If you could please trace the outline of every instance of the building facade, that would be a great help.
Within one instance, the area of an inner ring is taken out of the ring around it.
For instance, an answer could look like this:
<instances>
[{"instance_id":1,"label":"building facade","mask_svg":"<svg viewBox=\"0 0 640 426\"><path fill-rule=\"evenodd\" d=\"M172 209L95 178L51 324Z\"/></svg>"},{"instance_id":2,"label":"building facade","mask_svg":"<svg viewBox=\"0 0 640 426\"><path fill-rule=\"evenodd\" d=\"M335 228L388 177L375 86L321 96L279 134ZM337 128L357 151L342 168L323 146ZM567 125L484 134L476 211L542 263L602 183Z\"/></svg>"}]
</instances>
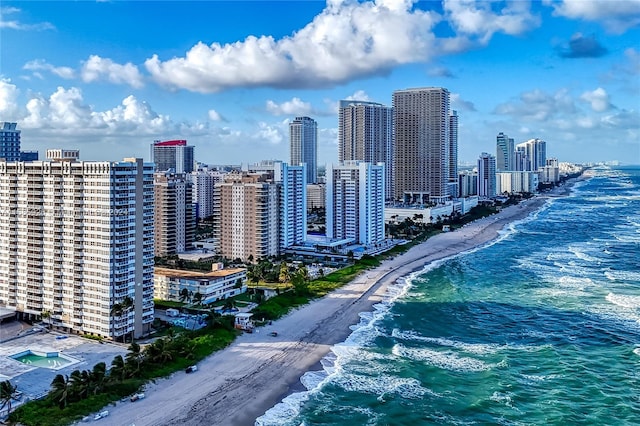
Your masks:
<instances>
[{"instance_id":1,"label":"building facade","mask_svg":"<svg viewBox=\"0 0 640 426\"><path fill-rule=\"evenodd\" d=\"M497 192L496 183L496 159L493 155L486 153L482 153L479 159L477 168L478 172L478 186L477 195L481 198L490 198L495 197Z\"/></svg>"},{"instance_id":2,"label":"building facade","mask_svg":"<svg viewBox=\"0 0 640 426\"><path fill-rule=\"evenodd\" d=\"M325 209L326 193L326 184L307 184L307 210L309 211L313 209Z\"/></svg>"},{"instance_id":3,"label":"building facade","mask_svg":"<svg viewBox=\"0 0 640 426\"><path fill-rule=\"evenodd\" d=\"M290 164L293 166L300 166L306 163L307 183L318 183L317 154L317 140L318 134L316 121L308 117L302 117L297 117L289 124L290 138Z\"/></svg>"},{"instance_id":4,"label":"building facade","mask_svg":"<svg viewBox=\"0 0 640 426\"><path fill-rule=\"evenodd\" d=\"M385 168L383 163L373 165L369 163L354 161L350 161L337 165L327 165L326 182L326 227L327 237L331 239L351 239L358 244L369 245L377 243L384 240L384 220L385 198L384 191L385 185L384 172Z\"/></svg>"},{"instance_id":5,"label":"building facade","mask_svg":"<svg viewBox=\"0 0 640 426\"><path fill-rule=\"evenodd\" d=\"M153 309L154 222L153 165L137 158L127 158L120 162L84 162L71 159L62 161L0 162L0 202L5 212L0 228L0 305L14 308L23 319L35 319L49 311L52 326L68 331L114 339L132 335L137 338L148 332L154 317ZM130 299L132 305L117 315L112 315L112 307Z\"/></svg>"},{"instance_id":6,"label":"building facade","mask_svg":"<svg viewBox=\"0 0 640 426\"><path fill-rule=\"evenodd\" d=\"M151 146L151 159L155 164L157 172L190 173L194 170L194 146L188 146L186 140L170 140L168 141L154 141Z\"/></svg>"},{"instance_id":7,"label":"building facade","mask_svg":"<svg viewBox=\"0 0 640 426\"><path fill-rule=\"evenodd\" d=\"M160 300L177 301L187 301L181 298L181 294L185 288L191 302L197 294L201 295L195 298L200 300L202 304L208 304L244 293L247 289L246 268L235 268L225 269L219 264L214 264L214 270L206 272L179 270L155 267L154 272L154 285L155 297Z\"/></svg>"},{"instance_id":8,"label":"building facade","mask_svg":"<svg viewBox=\"0 0 640 426\"><path fill-rule=\"evenodd\" d=\"M496 190L498 195L511 194L534 193L537 191L539 181L539 175L537 172L527 171L512 171L510 172L497 172L496 175L497 188Z\"/></svg>"},{"instance_id":9,"label":"building facade","mask_svg":"<svg viewBox=\"0 0 640 426\"><path fill-rule=\"evenodd\" d=\"M0 159L4 159L9 162L20 161L20 145L21 131L17 129L17 123L5 122L0 122Z\"/></svg>"},{"instance_id":10,"label":"building facade","mask_svg":"<svg viewBox=\"0 0 640 426\"><path fill-rule=\"evenodd\" d=\"M516 150L522 152L524 171L536 171L546 165L546 142L543 140L535 138L537 139L531 139L523 143L517 145Z\"/></svg>"},{"instance_id":11,"label":"building facade","mask_svg":"<svg viewBox=\"0 0 640 426\"><path fill-rule=\"evenodd\" d=\"M394 91L393 96L394 130L394 178L395 198L411 203L443 202L455 195L450 193L452 180L458 178L450 173L451 142L450 127L452 123L450 111L450 92L444 88L419 88Z\"/></svg>"},{"instance_id":12,"label":"building facade","mask_svg":"<svg viewBox=\"0 0 640 426\"><path fill-rule=\"evenodd\" d=\"M155 256L162 256L173 255L191 249L194 240L196 223L195 210L192 201L192 184L187 182L185 174L156 173L154 177L155 223Z\"/></svg>"},{"instance_id":13,"label":"building facade","mask_svg":"<svg viewBox=\"0 0 640 426\"><path fill-rule=\"evenodd\" d=\"M216 170L201 169L192 172L187 176L190 183L192 183L192 201L195 207L197 219L205 219L213 216L214 200L214 194L215 184L222 182L224 175L225 174Z\"/></svg>"},{"instance_id":14,"label":"building facade","mask_svg":"<svg viewBox=\"0 0 640 426\"><path fill-rule=\"evenodd\" d=\"M338 162L351 161L364 161L372 164L385 163L385 192L388 198L393 198L393 108L378 103L352 100L342 100L339 104L338 145Z\"/></svg>"},{"instance_id":15,"label":"building facade","mask_svg":"<svg viewBox=\"0 0 640 426\"><path fill-rule=\"evenodd\" d=\"M214 233L219 245L219 254L230 259L240 259L244 261L261 259L266 257L279 255L279 219L280 215L279 206L280 193L278 185L265 173L253 173L244 172L228 174L222 183L216 185L214 203Z\"/></svg>"},{"instance_id":16,"label":"building facade","mask_svg":"<svg viewBox=\"0 0 640 426\"><path fill-rule=\"evenodd\" d=\"M515 154L514 139L501 132L496 136L496 167L497 171L510 171L515 170Z\"/></svg>"},{"instance_id":17,"label":"building facade","mask_svg":"<svg viewBox=\"0 0 640 426\"><path fill-rule=\"evenodd\" d=\"M478 185L478 173L470 170L464 170L459 172L458 177L458 182L459 192L458 196L461 198L477 195Z\"/></svg>"}]
</instances>

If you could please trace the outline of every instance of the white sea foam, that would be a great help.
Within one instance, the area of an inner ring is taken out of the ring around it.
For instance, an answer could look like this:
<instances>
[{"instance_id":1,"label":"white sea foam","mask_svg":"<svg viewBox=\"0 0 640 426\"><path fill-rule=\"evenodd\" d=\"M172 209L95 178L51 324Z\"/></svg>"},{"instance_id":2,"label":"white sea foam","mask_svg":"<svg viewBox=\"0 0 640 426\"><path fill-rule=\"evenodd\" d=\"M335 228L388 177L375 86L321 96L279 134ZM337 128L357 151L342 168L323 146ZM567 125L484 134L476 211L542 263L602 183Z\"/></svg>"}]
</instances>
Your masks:
<instances>
[{"instance_id":1,"label":"white sea foam","mask_svg":"<svg viewBox=\"0 0 640 426\"><path fill-rule=\"evenodd\" d=\"M610 270L606 270L608 271L604 271L604 275L611 281L626 281L634 283L640 282L640 272L632 271Z\"/></svg>"},{"instance_id":2,"label":"white sea foam","mask_svg":"<svg viewBox=\"0 0 640 426\"><path fill-rule=\"evenodd\" d=\"M495 353L500 350L508 347L506 345L488 344L474 344L461 342L443 338L434 338L422 336L413 331L401 331L395 328L392 333L392 337L399 339L426 342L441 346L451 347L462 351L479 355Z\"/></svg>"},{"instance_id":3,"label":"white sea foam","mask_svg":"<svg viewBox=\"0 0 640 426\"><path fill-rule=\"evenodd\" d=\"M640 355L640 347L636 348L633 350L634 354L638 355L639 357Z\"/></svg>"},{"instance_id":4,"label":"white sea foam","mask_svg":"<svg viewBox=\"0 0 640 426\"><path fill-rule=\"evenodd\" d=\"M606 296L606 300L613 304L621 307L635 309L640 308L640 296L632 295L622 295L610 293Z\"/></svg>"},{"instance_id":5,"label":"white sea foam","mask_svg":"<svg viewBox=\"0 0 640 426\"><path fill-rule=\"evenodd\" d=\"M439 351L423 348L410 348L397 344L392 348L392 353L397 356L418 361L423 361L433 366L451 371L472 372L486 371L491 369L491 365L476 359L468 357L461 357L450 351Z\"/></svg>"},{"instance_id":6,"label":"white sea foam","mask_svg":"<svg viewBox=\"0 0 640 426\"><path fill-rule=\"evenodd\" d=\"M349 373L339 375L332 377L331 382L349 392L356 392L372 394L381 396L395 394L407 399L415 399L420 398L427 394L434 396L438 396L437 394L421 385L419 381L413 378L403 378L382 374L376 374L375 376Z\"/></svg>"}]
</instances>

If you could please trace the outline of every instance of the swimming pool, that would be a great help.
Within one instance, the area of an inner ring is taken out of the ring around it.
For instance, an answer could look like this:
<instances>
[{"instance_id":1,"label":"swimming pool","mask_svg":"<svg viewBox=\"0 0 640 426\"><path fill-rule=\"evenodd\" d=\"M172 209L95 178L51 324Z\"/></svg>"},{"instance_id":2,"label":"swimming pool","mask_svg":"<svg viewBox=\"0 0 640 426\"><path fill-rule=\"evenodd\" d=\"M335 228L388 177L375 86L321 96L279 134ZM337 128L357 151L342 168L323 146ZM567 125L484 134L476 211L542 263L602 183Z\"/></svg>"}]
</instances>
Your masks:
<instances>
[{"instance_id":1,"label":"swimming pool","mask_svg":"<svg viewBox=\"0 0 640 426\"><path fill-rule=\"evenodd\" d=\"M55 370L65 367L78 361L76 360L62 355L57 352L39 352L28 350L10 356L10 358L14 359L22 363L33 366Z\"/></svg>"}]
</instances>

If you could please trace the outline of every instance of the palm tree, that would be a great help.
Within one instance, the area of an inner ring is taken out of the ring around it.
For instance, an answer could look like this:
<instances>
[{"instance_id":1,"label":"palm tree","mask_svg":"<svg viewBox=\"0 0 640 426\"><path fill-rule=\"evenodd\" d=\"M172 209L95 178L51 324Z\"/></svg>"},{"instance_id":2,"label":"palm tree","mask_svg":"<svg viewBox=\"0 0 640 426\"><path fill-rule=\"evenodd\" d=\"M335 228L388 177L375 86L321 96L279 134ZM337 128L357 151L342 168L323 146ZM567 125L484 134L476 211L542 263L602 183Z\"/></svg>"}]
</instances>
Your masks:
<instances>
[{"instance_id":1,"label":"palm tree","mask_svg":"<svg viewBox=\"0 0 640 426\"><path fill-rule=\"evenodd\" d=\"M54 378L51 384L52 388L48 395L52 400L58 404L61 409L65 408L67 404L69 398L71 394L71 390L72 386L68 376L64 376L58 373Z\"/></svg>"},{"instance_id":2,"label":"palm tree","mask_svg":"<svg viewBox=\"0 0 640 426\"><path fill-rule=\"evenodd\" d=\"M144 359L144 356L138 343L132 342L128 349L129 351L126 355L126 365L131 377L134 377L138 375L141 369L141 365Z\"/></svg>"},{"instance_id":3,"label":"palm tree","mask_svg":"<svg viewBox=\"0 0 640 426\"><path fill-rule=\"evenodd\" d=\"M179 293L179 301L183 303L188 303L189 297L189 290L186 288L182 288Z\"/></svg>"},{"instance_id":4,"label":"palm tree","mask_svg":"<svg viewBox=\"0 0 640 426\"><path fill-rule=\"evenodd\" d=\"M160 364L169 361L173 359L173 354L170 349L165 339L157 339L154 343L150 345L145 349L145 353L149 358L152 362Z\"/></svg>"},{"instance_id":5,"label":"palm tree","mask_svg":"<svg viewBox=\"0 0 640 426\"><path fill-rule=\"evenodd\" d=\"M199 292L196 292L193 297L193 302L195 305L199 305L201 304L203 299L203 295Z\"/></svg>"},{"instance_id":6,"label":"palm tree","mask_svg":"<svg viewBox=\"0 0 640 426\"><path fill-rule=\"evenodd\" d=\"M0 410L7 406L7 414L11 414L12 401L17 400L19 396L17 389L17 385L12 385L9 380L4 380L6 381L0 382L0 400L2 403Z\"/></svg>"},{"instance_id":7,"label":"palm tree","mask_svg":"<svg viewBox=\"0 0 640 426\"><path fill-rule=\"evenodd\" d=\"M130 312L134 307L134 303L131 297L127 296L126 296L121 303L122 308L123 312L123 315L127 316L127 319ZM132 330L131 333L131 341L133 341L133 336L134 330Z\"/></svg>"},{"instance_id":8,"label":"palm tree","mask_svg":"<svg viewBox=\"0 0 640 426\"><path fill-rule=\"evenodd\" d=\"M76 370L71 373L70 378L72 392L80 399L85 399L88 395L92 389L92 385L91 381L90 372L86 370L82 371Z\"/></svg>"},{"instance_id":9,"label":"palm tree","mask_svg":"<svg viewBox=\"0 0 640 426\"><path fill-rule=\"evenodd\" d=\"M90 373L90 377L93 388L93 393L95 394L99 393L103 389L106 377L106 365L103 361L99 363L95 364L91 372Z\"/></svg>"},{"instance_id":10,"label":"palm tree","mask_svg":"<svg viewBox=\"0 0 640 426\"><path fill-rule=\"evenodd\" d=\"M280 265L279 278L279 282L284 283L289 282L291 278L289 268L286 262L282 262Z\"/></svg>"},{"instance_id":11,"label":"palm tree","mask_svg":"<svg viewBox=\"0 0 640 426\"><path fill-rule=\"evenodd\" d=\"M41 319L44 320L42 321L47 320L48 327L46 328L50 329L51 327L51 311L47 310L45 310L41 312Z\"/></svg>"},{"instance_id":12,"label":"palm tree","mask_svg":"<svg viewBox=\"0 0 640 426\"><path fill-rule=\"evenodd\" d=\"M112 361L110 370L109 375L109 380L113 382L118 381L123 381L126 377L126 365L124 360L121 355L117 355Z\"/></svg>"}]
</instances>

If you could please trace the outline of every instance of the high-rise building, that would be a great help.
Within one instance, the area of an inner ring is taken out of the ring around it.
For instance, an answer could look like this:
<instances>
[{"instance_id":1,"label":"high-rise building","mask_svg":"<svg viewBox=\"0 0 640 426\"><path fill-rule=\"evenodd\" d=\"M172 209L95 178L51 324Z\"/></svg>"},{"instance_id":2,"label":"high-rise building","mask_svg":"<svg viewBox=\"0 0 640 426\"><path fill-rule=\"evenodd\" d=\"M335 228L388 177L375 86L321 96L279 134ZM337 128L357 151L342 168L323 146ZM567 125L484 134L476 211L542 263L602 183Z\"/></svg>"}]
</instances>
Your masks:
<instances>
[{"instance_id":1,"label":"high-rise building","mask_svg":"<svg viewBox=\"0 0 640 426\"><path fill-rule=\"evenodd\" d=\"M449 116L449 133L450 137L449 150L449 194L455 198L459 194L458 183L458 130L459 118L456 110L452 110Z\"/></svg>"},{"instance_id":2,"label":"high-rise building","mask_svg":"<svg viewBox=\"0 0 640 426\"><path fill-rule=\"evenodd\" d=\"M449 103L450 93L446 88L417 88L395 91L393 95L394 129L394 154L395 198L410 202L424 203L431 202L443 202L457 194L451 194L451 180L455 178L450 172L451 143L450 126L456 119L451 118Z\"/></svg>"},{"instance_id":3,"label":"high-rise building","mask_svg":"<svg viewBox=\"0 0 640 426\"><path fill-rule=\"evenodd\" d=\"M38 151L21 151L20 154L20 160L18 161L35 161L39 160L39 155Z\"/></svg>"},{"instance_id":4,"label":"high-rise building","mask_svg":"<svg viewBox=\"0 0 640 426\"><path fill-rule=\"evenodd\" d=\"M524 153L526 157L524 170L529 171L536 171L546 165L546 142L543 140L535 138L537 139L531 139L523 143L517 145L516 149Z\"/></svg>"},{"instance_id":5,"label":"high-rise building","mask_svg":"<svg viewBox=\"0 0 640 426\"><path fill-rule=\"evenodd\" d=\"M9 162L20 161L20 139L21 131L17 129L17 123L5 122L0 122L0 159L4 159Z\"/></svg>"},{"instance_id":6,"label":"high-rise building","mask_svg":"<svg viewBox=\"0 0 640 426\"><path fill-rule=\"evenodd\" d=\"M515 146L514 157L514 171L525 171L530 170L530 166L529 159L527 155L526 150L523 146Z\"/></svg>"},{"instance_id":7,"label":"high-rise building","mask_svg":"<svg viewBox=\"0 0 640 426\"><path fill-rule=\"evenodd\" d=\"M343 239L352 238L357 244L371 245L384 240L384 211L385 201L384 190L385 184L384 173L385 167L383 163L375 165L370 163L355 161L348 161L338 165L328 165L326 175L326 227L327 237L334 239Z\"/></svg>"},{"instance_id":8,"label":"high-rise building","mask_svg":"<svg viewBox=\"0 0 640 426\"><path fill-rule=\"evenodd\" d=\"M189 173L194 170L194 146L188 146L186 140L170 140L168 141L154 141L151 145L151 160L155 163L157 172Z\"/></svg>"},{"instance_id":9,"label":"high-rise building","mask_svg":"<svg viewBox=\"0 0 640 426\"><path fill-rule=\"evenodd\" d=\"M546 159L545 165L539 168L539 176L540 182L546 183L546 184L559 182L560 178L560 172L559 163L556 158Z\"/></svg>"},{"instance_id":10,"label":"high-rise building","mask_svg":"<svg viewBox=\"0 0 640 426\"><path fill-rule=\"evenodd\" d=\"M279 228L280 250L296 245L303 244L306 239L307 219L306 165L292 166L280 161L267 160L250 166L243 166L243 170L253 173L267 173L274 183L278 185L279 195Z\"/></svg>"},{"instance_id":11,"label":"high-rise building","mask_svg":"<svg viewBox=\"0 0 640 426\"><path fill-rule=\"evenodd\" d=\"M458 176L459 198L465 198L470 196L477 195L478 185L478 177L477 173L469 170L463 170L459 172Z\"/></svg>"},{"instance_id":12,"label":"high-rise building","mask_svg":"<svg viewBox=\"0 0 640 426\"><path fill-rule=\"evenodd\" d=\"M317 160L317 136L318 134L316 121L308 117L297 117L289 124L290 136L290 164L293 166L299 166L306 163L307 183L317 183L318 179Z\"/></svg>"},{"instance_id":13,"label":"high-rise building","mask_svg":"<svg viewBox=\"0 0 640 426\"><path fill-rule=\"evenodd\" d=\"M325 209L326 193L326 184L307 184L307 210L309 211L315 208L318 209Z\"/></svg>"},{"instance_id":14,"label":"high-rise building","mask_svg":"<svg viewBox=\"0 0 640 426\"><path fill-rule=\"evenodd\" d=\"M215 184L222 182L225 173L215 170L211 170L204 168L190 173L187 177L193 186L192 190L193 202L195 206L197 219L204 219L213 216L214 198L214 194Z\"/></svg>"},{"instance_id":15,"label":"high-rise building","mask_svg":"<svg viewBox=\"0 0 640 426\"><path fill-rule=\"evenodd\" d=\"M496 172L496 184L497 182L496 190L497 194L504 194L533 193L537 191L539 180L539 176L537 172L529 171L505 171L505 172Z\"/></svg>"},{"instance_id":16,"label":"high-rise building","mask_svg":"<svg viewBox=\"0 0 640 426\"><path fill-rule=\"evenodd\" d=\"M515 170L515 157L514 139L501 132L496 136L496 167L498 171L510 171Z\"/></svg>"},{"instance_id":17,"label":"high-rise building","mask_svg":"<svg viewBox=\"0 0 640 426\"><path fill-rule=\"evenodd\" d=\"M491 198L496 196L496 159L493 155L483 152L478 160L478 189L477 193L480 198Z\"/></svg>"},{"instance_id":18,"label":"high-rise building","mask_svg":"<svg viewBox=\"0 0 640 426\"><path fill-rule=\"evenodd\" d=\"M279 255L279 187L267 173L243 173L230 173L225 176L224 181L215 187L214 226L214 232L218 242L220 255L230 259L252 260L256 261L266 257Z\"/></svg>"},{"instance_id":19,"label":"high-rise building","mask_svg":"<svg viewBox=\"0 0 640 426\"><path fill-rule=\"evenodd\" d=\"M350 100L341 100L339 106L338 141L338 158L339 162L359 160L373 164L384 163L386 172L385 193L388 198L393 198L393 108L379 103Z\"/></svg>"},{"instance_id":20,"label":"high-rise building","mask_svg":"<svg viewBox=\"0 0 640 426\"><path fill-rule=\"evenodd\" d=\"M155 256L162 256L172 255L189 250L192 246L194 239L196 222L195 211L192 201L192 184L187 181L185 174L157 173L154 176L155 222Z\"/></svg>"},{"instance_id":21,"label":"high-rise building","mask_svg":"<svg viewBox=\"0 0 640 426\"><path fill-rule=\"evenodd\" d=\"M0 228L0 305L15 308L20 318L35 319L49 311L52 326L68 331L110 338L139 337L149 331L154 318L153 289L154 239L153 232L154 222L153 165L137 158L126 158L120 162L85 162L68 156L65 160L21 162L0 161L0 202L5 212ZM116 316L112 311L113 305L129 300L133 303ZM49 158L75 152L77 158L77 151L50 150Z\"/></svg>"}]
</instances>

